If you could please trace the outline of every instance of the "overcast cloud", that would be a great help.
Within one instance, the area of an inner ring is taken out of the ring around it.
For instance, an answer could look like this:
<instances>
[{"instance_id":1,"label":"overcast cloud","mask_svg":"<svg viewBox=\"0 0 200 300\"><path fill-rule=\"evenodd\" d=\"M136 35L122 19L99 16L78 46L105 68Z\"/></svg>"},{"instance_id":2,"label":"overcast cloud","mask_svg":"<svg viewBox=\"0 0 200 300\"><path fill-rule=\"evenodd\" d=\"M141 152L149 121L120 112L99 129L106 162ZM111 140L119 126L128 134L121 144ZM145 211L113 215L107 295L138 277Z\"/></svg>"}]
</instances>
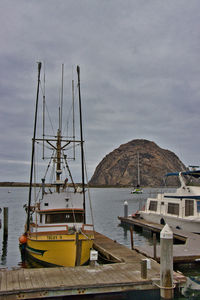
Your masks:
<instances>
[{"instance_id":1,"label":"overcast cloud","mask_svg":"<svg viewBox=\"0 0 200 300\"><path fill-rule=\"evenodd\" d=\"M0 141L0 181L28 181L30 167L31 147L37 79L37 61L45 62L46 74L46 97L51 105L59 96L61 64L65 63L65 96L71 97L72 68L79 64L81 69L81 86L83 110L84 135L86 142L86 154L89 178L91 177L97 165L105 155L122 144L137 138L152 140L161 147L175 152L186 165L200 163L199 155L200 143L199 135L200 119L200 0L175 0L171 1L153 0L80 0L18 0L1 0L0 5L0 79Z\"/></svg>"}]
</instances>

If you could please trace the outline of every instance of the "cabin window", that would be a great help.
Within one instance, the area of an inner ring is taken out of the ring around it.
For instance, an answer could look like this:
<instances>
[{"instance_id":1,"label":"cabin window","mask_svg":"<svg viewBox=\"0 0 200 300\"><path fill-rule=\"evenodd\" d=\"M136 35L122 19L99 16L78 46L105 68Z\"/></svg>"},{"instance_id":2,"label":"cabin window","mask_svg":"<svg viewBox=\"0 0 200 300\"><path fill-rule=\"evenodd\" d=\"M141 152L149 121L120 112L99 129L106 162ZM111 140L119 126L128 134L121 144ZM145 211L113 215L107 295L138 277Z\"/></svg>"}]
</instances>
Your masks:
<instances>
[{"instance_id":1,"label":"cabin window","mask_svg":"<svg viewBox=\"0 0 200 300\"><path fill-rule=\"evenodd\" d=\"M194 201L192 200L185 200L185 216L193 216L194 214Z\"/></svg>"},{"instance_id":2,"label":"cabin window","mask_svg":"<svg viewBox=\"0 0 200 300\"><path fill-rule=\"evenodd\" d=\"M200 213L200 201L197 201L197 212Z\"/></svg>"},{"instance_id":3,"label":"cabin window","mask_svg":"<svg viewBox=\"0 0 200 300\"><path fill-rule=\"evenodd\" d=\"M45 217L45 222L46 224L67 223L72 223L76 222L81 223L83 222L83 214L81 213L54 213L50 214L46 214Z\"/></svg>"},{"instance_id":4,"label":"cabin window","mask_svg":"<svg viewBox=\"0 0 200 300\"><path fill-rule=\"evenodd\" d=\"M40 214L40 223L42 223L42 214Z\"/></svg>"},{"instance_id":5,"label":"cabin window","mask_svg":"<svg viewBox=\"0 0 200 300\"><path fill-rule=\"evenodd\" d=\"M168 203L168 213L171 214L175 215L179 215L179 204L175 203Z\"/></svg>"},{"instance_id":6,"label":"cabin window","mask_svg":"<svg viewBox=\"0 0 200 300\"><path fill-rule=\"evenodd\" d=\"M157 201L150 201L149 208L150 211L157 211Z\"/></svg>"}]
</instances>

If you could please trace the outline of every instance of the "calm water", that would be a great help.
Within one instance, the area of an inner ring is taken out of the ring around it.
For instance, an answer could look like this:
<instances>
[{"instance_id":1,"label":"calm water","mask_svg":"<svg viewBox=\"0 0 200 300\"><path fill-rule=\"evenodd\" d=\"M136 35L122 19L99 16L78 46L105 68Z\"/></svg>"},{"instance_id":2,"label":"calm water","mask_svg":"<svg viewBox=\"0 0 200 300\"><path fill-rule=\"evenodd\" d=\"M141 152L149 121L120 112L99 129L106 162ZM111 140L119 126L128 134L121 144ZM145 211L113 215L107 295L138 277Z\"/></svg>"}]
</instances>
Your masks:
<instances>
[{"instance_id":1,"label":"calm water","mask_svg":"<svg viewBox=\"0 0 200 300\"><path fill-rule=\"evenodd\" d=\"M134 195L130 194L130 189L126 188L116 189L118 188L96 189L94 188L89 190L92 202L92 207L94 219L95 230L130 248L130 232L119 225L118 216L123 216L124 212L123 204L125 200L128 201L129 209L129 213L135 212L139 207L141 208L145 202L146 198L150 196L155 196L156 193L163 191L160 189L144 189L144 193L140 195ZM8 241L3 243L3 233L1 228L0 233L0 268L12 268L21 266L21 258L18 246L18 238L23 232L26 217L23 205L27 203L28 195L28 188L0 188L0 207L9 207L9 224ZM200 286L200 265L192 266L191 264L186 266L180 266L179 269L190 278L195 279L191 282L191 286L194 286L194 281L196 285L195 289ZM134 232L134 245L149 245L153 243L150 235L145 235L139 232ZM200 299L200 293L192 288L185 290L186 299ZM88 223L92 220L88 213L87 220ZM0 215L0 219L2 219L2 212ZM86 207L89 207L88 202Z\"/></svg>"}]
</instances>

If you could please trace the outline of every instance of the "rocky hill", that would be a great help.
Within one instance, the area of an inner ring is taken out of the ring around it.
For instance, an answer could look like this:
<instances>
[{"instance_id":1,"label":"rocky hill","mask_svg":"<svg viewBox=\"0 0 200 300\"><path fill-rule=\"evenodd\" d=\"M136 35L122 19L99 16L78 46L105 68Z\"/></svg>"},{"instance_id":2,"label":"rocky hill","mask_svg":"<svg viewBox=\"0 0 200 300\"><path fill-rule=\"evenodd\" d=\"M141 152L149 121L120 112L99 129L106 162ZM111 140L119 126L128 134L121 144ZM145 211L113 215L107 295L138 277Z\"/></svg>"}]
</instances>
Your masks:
<instances>
[{"instance_id":1,"label":"rocky hill","mask_svg":"<svg viewBox=\"0 0 200 300\"><path fill-rule=\"evenodd\" d=\"M140 185L144 187L146 186L153 187L164 186L164 175L169 172L174 172L186 170L185 166L173 152L161 148L157 145L154 142L142 139L136 139L122 145L104 157L102 161L98 165L90 181L90 185L100 186L104 185L119 186L137 186L138 180L138 158L139 156L140 181ZM167 184L172 186L179 185L178 177L167 177Z\"/></svg>"}]
</instances>

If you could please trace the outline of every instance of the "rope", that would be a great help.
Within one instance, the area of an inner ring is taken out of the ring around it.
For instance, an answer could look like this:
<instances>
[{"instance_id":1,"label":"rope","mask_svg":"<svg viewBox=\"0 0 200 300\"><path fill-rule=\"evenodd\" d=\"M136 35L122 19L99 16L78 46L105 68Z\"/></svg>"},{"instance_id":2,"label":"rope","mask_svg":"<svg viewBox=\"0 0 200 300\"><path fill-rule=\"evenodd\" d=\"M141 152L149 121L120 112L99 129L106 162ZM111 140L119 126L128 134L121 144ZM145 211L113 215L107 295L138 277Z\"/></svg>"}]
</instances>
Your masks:
<instances>
[{"instance_id":1,"label":"rope","mask_svg":"<svg viewBox=\"0 0 200 300\"><path fill-rule=\"evenodd\" d=\"M173 283L172 287L163 287L156 283L154 281L153 284L161 289L167 290L171 290L175 288L176 286L177 285Z\"/></svg>"},{"instance_id":2,"label":"rope","mask_svg":"<svg viewBox=\"0 0 200 300\"><path fill-rule=\"evenodd\" d=\"M84 234L82 235L86 237L84 238L87 238L89 240L93 240L93 239L88 237L82 230L83 229L80 230L81 234Z\"/></svg>"}]
</instances>

